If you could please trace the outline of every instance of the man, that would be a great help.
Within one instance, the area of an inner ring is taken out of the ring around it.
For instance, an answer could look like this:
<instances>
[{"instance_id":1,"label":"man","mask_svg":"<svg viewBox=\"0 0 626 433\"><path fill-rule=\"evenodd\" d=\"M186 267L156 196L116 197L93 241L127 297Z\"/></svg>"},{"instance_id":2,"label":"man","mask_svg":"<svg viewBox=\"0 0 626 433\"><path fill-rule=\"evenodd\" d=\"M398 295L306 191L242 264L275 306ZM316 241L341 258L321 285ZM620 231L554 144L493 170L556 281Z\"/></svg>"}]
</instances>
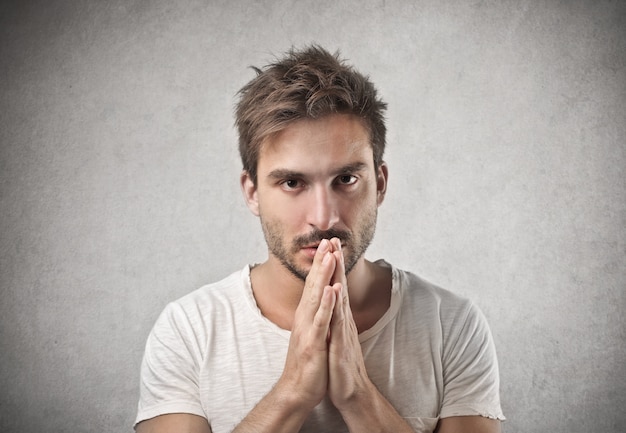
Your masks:
<instances>
[{"instance_id":1,"label":"man","mask_svg":"<svg viewBox=\"0 0 626 433\"><path fill-rule=\"evenodd\" d=\"M382 261L368 262L363 256L374 235L378 206L384 201L389 171L382 158L385 144L384 112L386 108L370 81L318 46L292 52L263 70L241 90L236 114L243 168L241 186L248 208L259 217L268 247L267 261L234 274L218 283L204 287L167 306L148 339L143 362L137 432L256 432L499 432L502 416L499 400L498 368L490 332L483 316L471 303Z\"/></svg>"}]
</instances>

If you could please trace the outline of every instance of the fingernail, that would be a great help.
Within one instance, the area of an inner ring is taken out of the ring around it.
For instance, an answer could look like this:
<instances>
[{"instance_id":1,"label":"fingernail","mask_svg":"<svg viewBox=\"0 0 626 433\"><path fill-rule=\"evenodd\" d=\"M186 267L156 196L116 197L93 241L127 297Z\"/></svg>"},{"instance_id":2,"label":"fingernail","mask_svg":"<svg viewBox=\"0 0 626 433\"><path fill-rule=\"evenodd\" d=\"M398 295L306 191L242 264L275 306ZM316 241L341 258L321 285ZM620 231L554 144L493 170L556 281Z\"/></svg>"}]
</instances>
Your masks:
<instances>
[{"instance_id":1,"label":"fingernail","mask_svg":"<svg viewBox=\"0 0 626 433\"><path fill-rule=\"evenodd\" d=\"M328 241L325 239L323 239L320 243L318 247L318 250L323 253L327 251L328 249Z\"/></svg>"}]
</instances>

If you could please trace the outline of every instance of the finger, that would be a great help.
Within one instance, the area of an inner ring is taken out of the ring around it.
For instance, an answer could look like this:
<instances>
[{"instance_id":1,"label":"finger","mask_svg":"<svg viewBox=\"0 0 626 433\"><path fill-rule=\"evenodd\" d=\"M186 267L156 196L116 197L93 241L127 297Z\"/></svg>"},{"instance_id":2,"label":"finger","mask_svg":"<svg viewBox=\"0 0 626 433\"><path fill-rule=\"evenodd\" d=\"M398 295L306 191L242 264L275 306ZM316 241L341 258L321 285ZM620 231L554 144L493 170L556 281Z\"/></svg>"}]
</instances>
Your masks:
<instances>
[{"instance_id":1,"label":"finger","mask_svg":"<svg viewBox=\"0 0 626 433\"><path fill-rule=\"evenodd\" d=\"M331 245L329 241L325 239L320 242L316 252L311 269L306 279L300 305L307 308L310 318L314 315L320 304L324 287L329 284L336 266L336 260L330 251Z\"/></svg>"},{"instance_id":2,"label":"finger","mask_svg":"<svg viewBox=\"0 0 626 433\"><path fill-rule=\"evenodd\" d=\"M335 298L334 307L332 314L332 318L331 325L333 329L340 327L341 323L345 320L346 316L345 311L345 303L346 299L344 295L343 296L344 291L343 286L339 283L335 283L332 287L333 294Z\"/></svg>"},{"instance_id":3,"label":"finger","mask_svg":"<svg viewBox=\"0 0 626 433\"><path fill-rule=\"evenodd\" d=\"M314 337L316 341L322 341L325 343L328 335L337 298L335 293L332 287L328 285L324 287L319 307L313 318L313 327Z\"/></svg>"},{"instance_id":4,"label":"finger","mask_svg":"<svg viewBox=\"0 0 626 433\"><path fill-rule=\"evenodd\" d=\"M332 252L341 250L341 242L339 238L335 237L334 237L330 239L331 251Z\"/></svg>"},{"instance_id":5,"label":"finger","mask_svg":"<svg viewBox=\"0 0 626 433\"><path fill-rule=\"evenodd\" d=\"M335 245L335 250L332 254L335 256L336 264L334 272L331 279L332 283L340 283L345 293L342 295L347 296L347 279L345 269L345 262L343 253L339 239L335 238L330 242Z\"/></svg>"}]
</instances>

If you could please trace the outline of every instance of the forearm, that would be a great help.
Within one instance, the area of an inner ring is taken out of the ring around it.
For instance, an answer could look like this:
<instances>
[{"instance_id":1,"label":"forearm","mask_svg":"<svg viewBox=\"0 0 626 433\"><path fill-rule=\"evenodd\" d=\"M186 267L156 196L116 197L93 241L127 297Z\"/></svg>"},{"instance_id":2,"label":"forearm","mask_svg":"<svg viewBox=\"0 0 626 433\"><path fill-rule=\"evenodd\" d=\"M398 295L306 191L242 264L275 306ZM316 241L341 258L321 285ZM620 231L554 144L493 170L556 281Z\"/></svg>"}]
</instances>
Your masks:
<instances>
[{"instance_id":1,"label":"forearm","mask_svg":"<svg viewBox=\"0 0 626 433\"><path fill-rule=\"evenodd\" d=\"M232 433L283 433L298 432L314 407L325 397L328 385L328 344L327 340L335 301L335 293L328 284L335 270L336 264L330 251L331 243L327 240L322 240L317 250L312 267L305 283L300 303L296 309L284 369L281 377L273 388L254 408L235 429Z\"/></svg>"},{"instance_id":2,"label":"forearm","mask_svg":"<svg viewBox=\"0 0 626 433\"><path fill-rule=\"evenodd\" d=\"M310 413L311 409L298 402L293 398L293 394L276 386L256 405L233 431L233 433L295 433L299 431L303 423Z\"/></svg>"},{"instance_id":3,"label":"forearm","mask_svg":"<svg viewBox=\"0 0 626 433\"><path fill-rule=\"evenodd\" d=\"M354 433L367 431L369 433L414 433L414 431L398 413L388 400L378 391L374 385L370 383L367 390L358 394L343 408L339 410L350 432Z\"/></svg>"}]
</instances>

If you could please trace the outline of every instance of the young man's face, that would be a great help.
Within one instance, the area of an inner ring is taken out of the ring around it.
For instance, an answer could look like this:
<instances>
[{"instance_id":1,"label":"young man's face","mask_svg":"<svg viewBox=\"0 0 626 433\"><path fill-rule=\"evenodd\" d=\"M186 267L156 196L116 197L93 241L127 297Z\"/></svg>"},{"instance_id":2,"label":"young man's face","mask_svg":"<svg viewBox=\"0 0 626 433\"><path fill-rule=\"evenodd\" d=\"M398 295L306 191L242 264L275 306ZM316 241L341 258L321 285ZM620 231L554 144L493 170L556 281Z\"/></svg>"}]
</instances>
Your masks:
<instances>
[{"instance_id":1,"label":"young man's face","mask_svg":"<svg viewBox=\"0 0 626 433\"><path fill-rule=\"evenodd\" d=\"M316 249L320 241L325 238L337 237L342 241L347 273L351 270L362 256L373 238L377 216L377 209L384 197L387 179L387 168L384 163L375 171L368 131L357 117L350 115L332 115L321 119L297 121L264 143L259 154L256 187L246 173L242 176L242 184L249 207L260 218L270 255L270 260L277 260L298 278L304 280L309 272Z\"/></svg>"}]
</instances>

